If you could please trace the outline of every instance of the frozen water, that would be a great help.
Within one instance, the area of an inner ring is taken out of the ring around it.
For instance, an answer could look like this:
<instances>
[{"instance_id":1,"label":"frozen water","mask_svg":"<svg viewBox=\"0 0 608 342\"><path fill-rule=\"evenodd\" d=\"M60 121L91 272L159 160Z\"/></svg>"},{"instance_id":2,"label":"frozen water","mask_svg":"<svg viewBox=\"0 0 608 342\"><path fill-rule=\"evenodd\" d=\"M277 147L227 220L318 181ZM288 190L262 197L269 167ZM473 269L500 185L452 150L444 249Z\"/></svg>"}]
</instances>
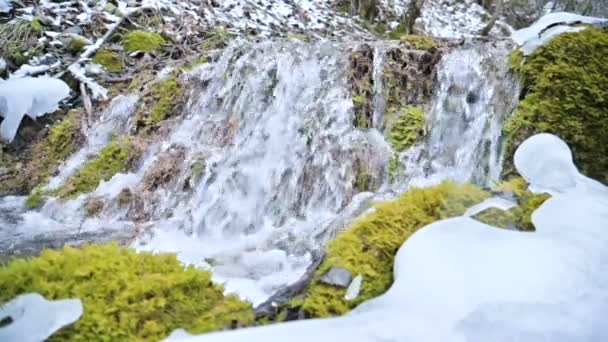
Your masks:
<instances>
[{"instance_id":1,"label":"frozen water","mask_svg":"<svg viewBox=\"0 0 608 342\"><path fill-rule=\"evenodd\" d=\"M536 49L556 36L562 33L579 31L586 28L582 27L568 26L579 23L591 24L608 21L608 19L584 16L566 12L557 12L555 13L549 13L545 15L532 25L528 27L513 32L511 37L521 48L524 55L529 55Z\"/></svg>"},{"instance_id":2,"label":"frozen water","mask_svg":"<svg viewBox=\"0 0 608 342\"><path fill-rule=\"evenodd\" d=\"M10 317L13 321L8 325L0 328L0 341L38 342L44 341L56 331L62 327L72 323L79 319L83 312L83 307L80 299L68 299L52 301L47 300L39 294L35 293L30 293L18 296L7 303L0 307L0 319Z\"/></svg>"},{"instance_id":3,"label":"frozen water","mask_svg":"<svg viewBox=\"0 0 608 342\"><path fill-rule=\"evenodd\" d=\"M24 77L0 81L0 114L4 119L0 125L0 137L9 142L13 140L25 114L33 119L58 109L59 103L69 95L70 89L67 84L58 79L47 77Z\"/></svg>"},{"instance_id":4,"label":"frozen water","mask_svg":"<svg viewBox=\"0 0 608 342\"><path fill-rule=\"evenodd\" d=\"M464 216L435 222L418 231L404 243L397 253L394 268L395 282L386 294L364 303L347 316L329 319L304 321L195 336L174 336L166 341L218 342L265 341L286 339L293 341L392 341L600 341L608 337L608 328L602 321L608 309L608 253L605 247L608 241L608 188L578 173L546 178L538 171L564 167L564 162L570 160L570 153L559 138L540 135L531 138L518 147L518 169L534 187L549 187L556 193L533 213L532 219L536 229L535 233L501 230ZM571 176L577 179L575 187L563 180ZM549 153L534 154L540 149ZM535 154L536 159L523 158Z\"/></svg>"}]
</instances>

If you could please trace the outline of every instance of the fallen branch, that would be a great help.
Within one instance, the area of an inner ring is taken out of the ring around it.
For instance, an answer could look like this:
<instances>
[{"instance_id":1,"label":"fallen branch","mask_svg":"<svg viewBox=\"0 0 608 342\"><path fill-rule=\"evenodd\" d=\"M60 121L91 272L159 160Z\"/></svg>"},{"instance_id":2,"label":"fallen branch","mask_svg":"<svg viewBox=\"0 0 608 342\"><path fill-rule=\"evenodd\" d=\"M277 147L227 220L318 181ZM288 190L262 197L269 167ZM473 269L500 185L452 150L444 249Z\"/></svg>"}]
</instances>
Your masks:
<instances>
[{"instance_id":1,"label":"fallen branch","mask_svg":"<svg viewBox=\"0 0 608 342\"><path fill-rule=\"evenodd\" d=\"M89 127L89 125L92 121L92 103L90 98L87 93L86 87L84 82L80 82L80 89L83 103L85 111L85 115L82 118L81 130L82 130L84 134Z\"/></svg>"}]
</instances>

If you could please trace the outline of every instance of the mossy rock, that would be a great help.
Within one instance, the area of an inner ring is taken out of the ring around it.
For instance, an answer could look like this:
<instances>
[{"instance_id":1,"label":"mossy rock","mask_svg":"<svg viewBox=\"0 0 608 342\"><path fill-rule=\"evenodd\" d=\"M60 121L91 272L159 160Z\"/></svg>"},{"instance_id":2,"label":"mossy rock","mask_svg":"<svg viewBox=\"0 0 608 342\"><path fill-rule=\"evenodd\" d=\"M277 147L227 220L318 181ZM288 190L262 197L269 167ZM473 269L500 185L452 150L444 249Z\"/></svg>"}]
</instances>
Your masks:
<instances>
[{"instance_id":1,"label":"mossy rock","mask_svg":"<svg viewBox=\"0 0 608 342\"><path fill-rule=\"evenodd\" d=\"M38 43L38 38L42 33L40 21L36 19L32 21L21 19L16 19L0 25L0 55L7 59L13 66L17 67L28 62L30 58L42 51L42 45Z\"/></svg>"},{"instance_id":2,"label":"mossy rock","mask_svg":"<svg viewBox=\"0 0 608 342\"><path fill-rule=\"evenodd\" d=\"M392 146L395 151L402 152L410 147L424 136L425 116L424 112L416 107L408 106L401 109L394 120L394 122L389 125L388 135Z\"/></svg>"},{"instance_id":3,"label":"mossy rock","mask_svg":"<svg viewBox=\"0 0 608 342\"><path fill-rule=\"evenodd\" d=\"M162 45L166 43L165 39L158 33L143 31L136 30L128 33L124 36L122 43L123 47L127 53L140 52L152 52L160 49Z\"/></svg>"},{"instance_id":4,"label":"mossy rock","mask_svg":"<svg viewBox=\"0 0 608 342\"><path fill-rule=\"evenodd\" d=\"M583 173L608 184L608 115L608 64L605 59L608 54L608 30L590 28L578 32L566 33L561 35L539 48L522 62L515 52L511 58L511 66L522 76L525 97L519 104L514 113L507 121L503 129L506 140L505 174L515 174L512 159L516 147L528 137L541 132L552 133L562 138L571 147L575 162Z\"/></svg>"},{"instance_id":5,"label":"mossy rock","mask_svg":"<svg viewBox=\"0 0 608 342\"><path fill-rule=\"evenodd\" d=\"M502 228L512 228L524 231L536 231L531 218L533 212L541 206L551 196L545 193L533 193L528 190L528 184L522 177L515 177L508 180L497 185L496 190L507 192L511 192L515 195L518 205L506 211L495 208L487 209L476 215L473 218L481 222Z\"/></svg>"},{"instance_id":6,"label":"mossy rock","mask_svg":"<svg viewBox=\"0 0 608 342\"><path fill-rule=\"evenodd\" d=\"M129 167L134 160L138 159L141 153L141 146L135 142L134 138L122 138L120 139L115 139L101 149L97 156L87 162L73 175L67 180L65 185L57 190L56 194L62 197L72 197L95 190L101 181L107 181L112 178L115 174L128 171Z\"/></svg>"},{"instance_id":7,"label":"mossy rock","mask_svg":"<svg viewBox=\"0 0 608 342\"><path fill-rule=\"evenodd\" d=\"M71 37L70 37L65 47L66 51L75 54L83 50L87 45L91 44L91 42L85 38L81 36L76 35Z\"/></svg>"},{"instance_id":8,"label":"mossy rock","mask_svg":"<svg viewBox=\"0 0 608 342\"><path fill-rule=\"evenodd\" d=\"M434 39L430 37L419 35L402 35L397 38L402 42L410 47L410 48L418 50L431 50L436 48L436 43Z\"/></svg>"},{"instance_id":9,"label":"mossy rock","mask_svg":"<svg viewBox=\"0 0 608 342\"><path fill-rule=\"evenodd\" d=\"M448 181L436 186L425 188L412 188L395 200L377 203L373 212L357 220L351 227L329 243L325 260L315 274L302 306L307 315L311 317L324 317L344 314L361 302L380 295L388 289L393 281L393 264L395 255L398 249L411 234L434 221L463 214L467 208L488 198L490 194L472 185L458 185ZM354 274L361 274L364 279L359 297L349 302L344 299L345 289L323 284L318 280L332 266L342 267Z\"/></svg>"},{"instance_id":10,"label":"mossy rock","mask_svg":"<svg viewBox=\"0 0 608 342\"><path fill-rule=\"evenodd\" d=\"M93 58L93 62L100 65L109 72L121 72L124 66L123 64L123 60L119 53L104 49L102 49L97 52Z\"/></svg>"},{"instance_id":11,"label":"mossy rock","mask_svg":"<svg viewBox=\"0 0 608 342\"><path fill-rule=\"evenodd\" d=\"M182 98L183 93L183 89L177 77L173 76L160 81L152 85L151 89L152 97L156 100L146 120L146 126L150 127L155 125L171 116L176 112L175 109L178 108Z\"/></svg>"},{"instance_id":12,"label":"mossy rock","mask_svg":"<svg viewBox=\"0 0 608 342\"><path fill-rule=\"evenodd\" d=\"M49 341L158 341L168 336L174 329L183 328L192 333L202 333L230 328L236 325L249 325L253 323L254 315L250 304L240 300L235 296L224 296L222 287L211 282L211 273L191 267L185 267L171 254L154 255L147 253L137 253L131 249L121 248L114 244L85 246L81 249L66 247L60 251L44 250L39 257L28 259L15 259L0 269L0 305L23 293L36 292L48 299L78 298L82 301L84 308L83 316L73 324L63 328L50 337Z\"/></svg>"}]
</instances>

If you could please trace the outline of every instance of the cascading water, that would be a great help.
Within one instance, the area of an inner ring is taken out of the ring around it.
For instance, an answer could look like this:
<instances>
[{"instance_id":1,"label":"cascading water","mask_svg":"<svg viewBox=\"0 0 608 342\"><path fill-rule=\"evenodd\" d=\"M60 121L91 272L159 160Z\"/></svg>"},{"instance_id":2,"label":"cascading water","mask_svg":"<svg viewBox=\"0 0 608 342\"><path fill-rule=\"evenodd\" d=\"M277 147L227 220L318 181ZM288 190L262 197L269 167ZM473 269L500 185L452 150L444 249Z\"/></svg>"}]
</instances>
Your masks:
<instances>
[{"instance_id":1,"label":"cascading water","mask_svg":"<svg viewBox=\"0 0 608 342\"><path fill-rule=\"evenodd\" d=\"M100 185L94 193L69 200L50 199L40 211L25 211L22 197L8 197L0 200L0 248L6 250L40 238L41 230L49 239L55 233L64 242L75 243L85 238L104 239L136 237L131 245L141 250L176 252L181 261L212 269L216 280L226 282L227 291L235 291L255 303L263 301L279 288L298 279L327 240L353 217L365 210L373 193L357 193L355 185L361 165L378 178L378 184L389 184L387 165L392 152L380 128L384 109L382 74L387 47L380 43L374 48L373 75L373 120L376 128L362 130L353 126L353 106L348 79L350 66L348 56L354 44L322 42L275 41L227 48L216 62L203 65L188 75L189 100L182 116L167 122L160 135L146 150L137 171L118 175ZM460 181L472 180L482 184L497 176L499 169L499 138L502 121L515 102L518 92L516 82L506 76L506 46L474 43L444 55L439 67L438 87L427 119L430 133L425 140L401 155L406 177L392 186L384 186L378 191L404 189L408 184L450 178ZM99 126L103 136L89 136L87 146L75 154L48 186L55 187L64 181L109 134ZM110 106L101 122L116 122L125 133L126 120L132 113L128 96ZM106 202L102 212L95 218L84 217L84 202L93 197ZM170 181L156 185L153 175L160 168L168 172ZM125 193L131 194L128 208L120 205Z\"/></svg>"},{"instance_id":2,"label":"cascading water","mask_svg":"<svg viewBox=\"0 0 608 342\"><path fill-rule=\"evenodd\" d=\"M452 179L460 182L471 181L480 185L488 185L498 180L501 170L501 131L504 120L517 104L519 91L519 83L508 71L507 55L509 43L505 41L490 44L468 45L450 52L442 58L438 68L438 89L426 120L428 136L426 140L401 155L409 184L424 185L436 183L444 179Z\"/></svg>"}]
</instances>

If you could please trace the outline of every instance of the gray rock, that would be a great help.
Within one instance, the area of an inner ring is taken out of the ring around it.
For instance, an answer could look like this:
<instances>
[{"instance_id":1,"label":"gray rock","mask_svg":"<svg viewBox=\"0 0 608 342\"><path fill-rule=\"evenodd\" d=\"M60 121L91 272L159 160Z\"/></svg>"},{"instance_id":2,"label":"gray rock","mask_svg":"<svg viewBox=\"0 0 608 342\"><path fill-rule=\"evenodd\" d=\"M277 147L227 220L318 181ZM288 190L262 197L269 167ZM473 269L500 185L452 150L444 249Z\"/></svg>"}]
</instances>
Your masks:
<instances>
[{"instance_id":1,"label":"gray rock","mask_svg":"<svg viewBox=\"0 0 608 342\"><path fill-rule=\"evenodd\" d=\"M348 287L351 282L352 278L351 272L341 267L332 267L321 277L320 281L325 284L341 287L345 288Z\"/></svg>"},{"instance_id":2,"label":"gray rock","mask_svg":"<svg viewBox=\"0 0 608 342\"><path fill-rule=\"evenodd\" d=\"M517 202L517 198L514 192L510 191L493 191L492 194L497 197L511 201L516 202Z\"/></svg>"}]
</instances>

